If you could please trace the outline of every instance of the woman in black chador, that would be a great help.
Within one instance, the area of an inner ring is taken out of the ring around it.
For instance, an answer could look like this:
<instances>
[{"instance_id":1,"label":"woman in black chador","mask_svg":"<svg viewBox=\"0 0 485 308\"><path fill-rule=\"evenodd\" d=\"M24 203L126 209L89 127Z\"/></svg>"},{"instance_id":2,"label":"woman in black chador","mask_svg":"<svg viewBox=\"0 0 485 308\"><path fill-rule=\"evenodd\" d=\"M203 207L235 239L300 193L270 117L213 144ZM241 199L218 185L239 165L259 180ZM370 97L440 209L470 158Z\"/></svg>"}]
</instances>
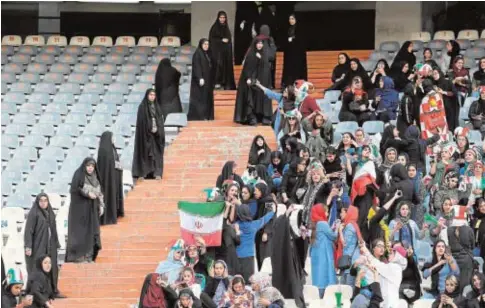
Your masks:
<instances>
[{"instance_id":1,"label":"woman in black chador","mask_svg":"<svg viewBox=\"0 0 485 308\"><path fill-rule=\"evenodd\" d=\"M155 79L155 88L156 96L161 107L164 118L166 118L168 114L173 113L182 113L182 107L179 95L179 85L181 74L177 69L171 66L170 59L164 57L160 62L156 72Z\"/></svg>"},{"instance_id":2,"label":"woman in black chador","mask_svg":"<svg viewBox=\"0 0 485 308\"><path fill-rule=\"evenodd\" d=\"M116 224L118 217L124 217L123 185L122 182L123 171L118 154L114 145L112 132L106 130L102 135L100 141L97 158L99 175L104 194L104 199L106 208L104 214L101 218L101 224Z\"/></svg>"},{"instance_id":3,"label":"woman in black chador","mask_svg":"<svg viewBox=\"0 0 485 308\"><path fill-rule=\"evenodd\" d=\"M192 58L192 74L190 94L190 103L188 115L188 120L214 120L214 106L213 83L213 63L210 57L209 48L209 41L203 38L199 41L199 45Z\"/></svg>"},{"instance_id":4,"label":"woman in black chador","mask_svg":"<svg viewBox=\"0 0 485 308\"><path fill-rule=\"evenodd\" d=\"M66 253L66 262L94 262L101 248L100 229L100 217L104 211L104 197L102 191L102 187L98 175L99 173L97 169L96 162L93 158L87 157L75 172L71 182L70 195L71 193L71 202L69 210L68 223L68 237Z\"/></svg>"},{"instance_id":5,"label":"woman in black chador","mask_svg":"<svg viewBox=\"0 0 485 308\"><path fill-rule=\"evenodd\" d=\"M268 59L268 50L264 49L264 45L263 41L259 39L255 39L251 47L246 56L238 85L234 118L234 122L244 124L255 125L259 122L270 126L273 112L271 100L265 94L254 86L257 79L264 87L269 88L271 85L271 70L270 63Z\"/></svg>"},{"instance_id":6,"label":"woman in black chador","mask_svg":"<svg viewBox=\"0 0 485 308\"><path fill-rule=\"evenodd\" d=\"M159 181L163 175L163 160L165 141L164 122L164 118L158 104L156 95L154 89L148 89L143 100L138 109L135 136L135 141L132 168L132 177L142 179L149 177L154 177Z\"/></svg>"},{"instance_id":7,"label":"woman in black chador","mask_svg":"<svg viewBox=\"0 0 485 308\"><path fill-rule=\"evenodd\" d=\"M307 80L307 68L306 47L301 34L294 14L289 16L289 21L290 25L288 31L287 39L285 43L284 54L283 72L282 83L283 88L290 85L293 85L295 81L300 79Z\"/></svg>"},{"instance_id":8,"label":"woman in black chador","mask_svg":"<svg viewBox=\"0 0 485 308\"><path fill-rule=\"evenodd\" d=\"M215 83L216 87L221 87L226 90L231 90L235 89L235 85L233 65L232 44L231 33L228 26L227 15L224 11L218 11L217 19L210 30L209 37L213 59L214 59L215 73Z\"/></svg>"}]
</instances>

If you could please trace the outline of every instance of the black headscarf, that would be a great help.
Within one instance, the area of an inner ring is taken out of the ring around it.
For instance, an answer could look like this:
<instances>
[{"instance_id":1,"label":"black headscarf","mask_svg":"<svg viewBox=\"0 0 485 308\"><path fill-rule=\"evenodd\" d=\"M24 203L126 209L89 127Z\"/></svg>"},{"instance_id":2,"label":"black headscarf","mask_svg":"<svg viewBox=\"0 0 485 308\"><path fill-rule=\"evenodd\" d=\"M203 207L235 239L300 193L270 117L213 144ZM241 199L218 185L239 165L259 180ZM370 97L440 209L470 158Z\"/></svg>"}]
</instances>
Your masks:
<instances>
[{"instance_id":1,"label":"black headscarf","mask_svg":"<svg viewBox=\"0 0 485 308\"><path fill-rule=\"evenodd\" d=\"M41 255L35 262L35 267L34 271L30 274L28 278L27 289L26 288L27 294L32 294L33 288L35 288L38 292L35 293L34 300L34 305L36 304L41 307L48 301L54 298L54 293L52 289L51 276L51 272L45 272L43 268L42 264L45 259L49 257L48 255Z\"/></svg>"},{"instance_id":2,"label":"black headscarf","mask_svg":"<svg viewBox=\"0 0 485 308\"><path fill-rule=\"evenodd\" d=\"M253 220L253 218L251 214L249 206L246 204L242 204L236 207L236 211L237 219L240 221L244 222L248 222Z\"/></svg>"},{"instance_id":3,"label":"black headscarf","mask_svg":"<svg viewBox=\"0 0 485 308\"><path fill-rule=\"evenodd\" d=\"M344 85L346 86L350 86L354 78L358 76L362 79L363 85L363 89L366 91L373 88L373 86L370 78L365 69L358 58L351 58L349 61L349 70L345 77L344 81ZM355 62L356 63L358 67L355 71L351 69L351 62Z\"/></svg>"},{"instance_id":4,"label":"black headscarf","mask_svg":"<svg viewBox=\"0 0 485 308\"><path fill-rule=\"evenodd\" d=\"M332 82L334 82L344 74L346 74L349 72L350 68L350 59L347 53L339 53L338 58L342 55L346 58L345 63L343 64L338 63L334 68L332 74Z\"/></svg>"},{"instance_id":5,"label":"black headscarf","mask_svg":"<svg viewBox=\"0 0 485 308\"><path fill-rule=\"evenodd\" d=\"M155 75L155 80L156 96L159 101L162 96L163 89L168 87L174 83L174 80L178 85L178 81L180 78L180 72L176 68L172 67L171 63L169 58L163 58L160 62Z\"/></svg>"},{"instance_id":6,"label":"black headscarf","mask_svg":"<svg viewBox=\"0 0 485 308\"><path fill-rule=\"evenodd\" d=\"M391 68L392 69L403 61L405 61L409 64L410 70L413 68L416 63L416 58L413 52L409 52L408 49L411 43L411 41L405 41L402 46L396 55L396 56L393 61Z\"/></svg>"},{"instance_id":7,"label":"black headscarf","mask_svg":"<svg viewBox=\"0 0 485 308\"><path fill-rule=\"evenodd\" d=\"M288 37L295 37L296 35L296 28L297 22L296 15L294 14L290 14L289 17L293 17L295 19L295 23L294 25L290 25L288 29Z\"/></svg>"},{"instance_id":8,"label":"black headscarf","mask_svg":"<svg viewBox=\"0 0 485 308\"><path fill-rule=\"evenodd\" d=\"M210 33L214 36L227 38L229 41L229 43L232 42L230 28L229 30L228 24L228 20L227 15L225 11L219 11L217 15L217 18L212 26L210 30ZM226 22L222 25L219 21L219 17L221 16L225 16L226 18Z\"/></svg>"},{"instance_id":9,"label":"black headscarf","mask_svg":"<svg viewBox=\"0 0 485 308\"><path fill-rule=\"evenodd\" d=\"M252 165L265 164L269 164L270 162L271 149L270 149L262 135L256 135L253 140L250 150L249 155L249 163ZM257 141L260 137L263 141L263 145L261 148L257 143ZM257 153L262 149L264 149L264 153L261 158L259 154Z\"/></svg>"},{"instance_id":10,"label":"black headscarf","mask_svg":"<svg viewBox=\"0 0 485 308\"><path fill-rule=\"evenodd\" d=\"M206 42L210 42L209 41L207 38L203 38L199 40L198 47L195 52L197 53L201 53L205 59L209 62L209 67L212 67L212 62L210 50L210 46L209 44L209 48L206 52L203 48L203 44Z\"/></svg>"},{"instance_id":11,"label":"black headscarf","mask_svg":"<svg viewBox=\"0 0 485 308\"><path fill-rule=\"evenodd\" d=\"M454 40L450 40L449 43L450 43L452 47L451 51L449 51L448 50L447 55L450 56L450 61L449 68L451 69L453 68L453 64L457 56L460 55L460 46L458 42Z\"/></svg>"},{"instance_id":12,"label":"black headscarf","mask_svg":"<svg viewBox=\"0 0 485 308\"><path fill-rule=\"evenodd\" d=\"M475 80L478 86L483 85L485 85L485 69L482 69L481 66L481 62L484 61L485 61L485 57L482 57L478 62L478 69L473 75L473 80Z\"/></svg>"},{"instance_id":13,"label":"black headscarf","mask_svg":"<svg viewBox=\"0 0 485 308\"><path fill-rule=\"evenodd\" d=\"M342 170L341 160L339 156L338 155L338 150L333 147L329 147L327 150L326 154L334 154L335 158L333 162L329 162L326 158L325 161L324 159L323 166L327 174L338 172Z\"/></svg>"},{"instance_id":14,"label":"black headscarf","mask_svg":"<svg viewBox=\"0 0 485 308\"><path fill-rule=\"evenodd\" d=\"M434 86L432 81L429 79L427 78L423 80L422 85L423 90L425 94L427 94L435 89L432 87Z\"/></svg>"},{"instance_id":15,"label":"black headscarf","mask_svg":"<svg viewBox=\"0 0 485 308\"><path fill-rule=\"evenodd\" d=\"M255 167L258 178L266 182L266 184L270 189L271 191L272 184L272 180L267 171L267 167L264 165L262 165L260 164ZM257 185L256 186L257 188Z\"/></svg>"},{"instance_id":16,"label":"black headscarf","mask_svg":"<svg viewBox=\"0 0 485 308\"><path fill-rule=\"evenodd\" d=\"M234 178L233 167L235 163L234 161L227 161L224 165L221 173L222 177L222 182L224 182L227 180L233 180Z\"/></svg>"},{"instance_id":17,"label":"black headscarf","mask_svg":"<svg viewBox=\"0 0 485 308\"><path fill-rule=\"evenodd\" d=\"M283 175L283 171L285 166L284 159L282 153L278 151L272 151L270 157L270 163L278 172L281 176ZM274 165L273 161L275 158L279 158L280 159L280 163L278 165Z\"/></svg>"},{"instance_id":18,"label":"black headscarf","mask_svg":"<svg viewBox=\"0 0 485 308\"><path fill-rule=\"evenodd\" d=\"M468 295L467 293L467 297L469 300L478 298L478 296L483 295L485 294L485 275L479 272L474 272L471 278L470 284L472 289ZM474 287L473 278L477 275L479 279L481 283L481 284L479 288ZM482 305L479 307L484 307L485 303L482 302Z\"/></svg>"},{"instance_id":19,"label":"black headscarf","mask_svg":"<svg viewBox=\"0 0 485 308\"><path fill-rule=\"evenodd\" d=\"M73 176L71 183L71 187L70 192L73 193L78 193L78 187L82 188L85 182L94 187L97 187L101 182L98 175L99 173L97 169L97 164L95 159L91 157L86 157L80 167L76 171ZM90 164L94 164L94 171L90 174L87 173L86 168Z\"/></svg>"}]
</instances>

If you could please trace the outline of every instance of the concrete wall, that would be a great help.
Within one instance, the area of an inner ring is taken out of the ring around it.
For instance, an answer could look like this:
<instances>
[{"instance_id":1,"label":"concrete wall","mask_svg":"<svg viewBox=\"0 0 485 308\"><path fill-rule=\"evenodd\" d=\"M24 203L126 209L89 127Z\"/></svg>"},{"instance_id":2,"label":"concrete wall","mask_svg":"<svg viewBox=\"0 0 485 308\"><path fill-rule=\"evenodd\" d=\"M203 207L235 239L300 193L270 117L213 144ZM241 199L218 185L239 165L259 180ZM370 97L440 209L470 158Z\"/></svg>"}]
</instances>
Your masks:
<instances>
[{"instance_id":1,"label":"concrete wall","mask_svg":"<svg viewBox=\"0 0 485 308\"><path fill-rule=\"evenodd\" d=\"M421 2L413 2L391 1L393 2L378 1L376 4L375 38L375 48L377 49L382 41L398 41L401 43L410 39L410 34L413 32L421 31L422 25Z\"/></svg>"},{"instance_id":2,"label":"concrete wall","mask_svg":"<svg viewBox=\"0 0 485 308\"><path fill-rule=\"evenodd\" d=\"M323 1L303 1L295 4L295 11L317 11L340 10L374 10L376 6L376 1L348 1L350 2L330 1L327 2Z\"/></svg>"},{"instance_id":3,"label":"concrete wall","mask_svg":"<svg viewBox=\"0 0 485 308\"><path fill-rule=\"evenodd\" d=\"M236 2L234 1L217 2L213 1L204 1L198 2L191 2L191 41L192 45L196 46L201 38L208 38L210 29L217 17L217 12L222 10L226 12L231 33L234 35L234 28L236 9Z\"/></svg>"}]
</instances>

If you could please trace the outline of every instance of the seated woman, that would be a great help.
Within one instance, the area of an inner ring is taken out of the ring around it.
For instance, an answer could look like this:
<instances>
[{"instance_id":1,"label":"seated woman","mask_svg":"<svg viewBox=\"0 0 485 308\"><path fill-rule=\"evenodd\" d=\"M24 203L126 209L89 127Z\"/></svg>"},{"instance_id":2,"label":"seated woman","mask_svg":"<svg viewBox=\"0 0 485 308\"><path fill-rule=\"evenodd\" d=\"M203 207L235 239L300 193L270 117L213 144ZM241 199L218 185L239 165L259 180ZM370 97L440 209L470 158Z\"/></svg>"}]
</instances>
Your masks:
<instances>
[{"instance_id":1,"label":"seated woman","mask_svg":"<svg viewBox=\"0 0 485 308\"><path fill-rule=\"evenodd\" d=\"M460 285L458 280L456 276L451 275L446 278L445 283L445 289L432 305L432 308L439 308L448 307L457 308L461 308L466 306L466 299L462 295L460 291Z\"/></svg>"},{"instance_id":2,"label":"seated woman","mask_svg":"<svg viewBox=\"0 0 485 308\"><path fill-rule=\"evenodd\" d=\"M375 88L379 88L379 82L383 76L389 76L390 72L390 69L386 59L379 59L375 67L371 76L371 80Z\"/></svg>"},{"instance_id":3,"label":"seated woman","mask_svg":"<svg viewBox=\"0 0 485 308\"><path fill-rule=\"evenodd\" d=\"M472 86L473 91L478 92L478 88L481 86L485 86L485 57L481 57L478 63L478 69L475 71L473 75Z\"/></svg>"},{"instance_id":4,"label":"seated woman","mask_svg":"<svg viewBox=\"0 0 485 308\"><path fill-rule=\"evenodd\" d=\"M475 272L473 275L470 283L471 289L465 296L467 303L467 308L480 308L485 306L485 276L481 273Z\"/></svg>"},{"instance_id":5,"label":"seated woman","mask_svg":"<svg viewBox=\"0 0 485 308\"><path fill-rule=\"evenodd\" d=\"M230 287L228 291L226 292L222 301L218 306L220 307L229 308L235 307L244 308L254 308L254 296L251 291L245 288L246 283L244 278L240 275L236 275L231 281Z\"/></svg>"},{"instance_id":6,"label":"seated woman","mask_svg":"<svg viewBox=\"0 0 485 308\"><path fill-rule=\"evenodd\" d=\"M250 150L248 162L248 168L254 168L260 164L265 165L269 165L270 161L271 150L267 144L263 136L262 135L258 135L254 137Z\"/></svg>"},{"instance_id":7,"label":"seated woman","mask_svg":"<svg viewBox=\"0 0 485 308\"><path fill-rule=\"evenodd\" d=\"M326 115L319 111L317 111L312 113L309 117L303 119L302 124L305 131L308 137L307 139L306 146L310 151L310 156L312 157L321 159L329 145L331 144L333 136L333 127L331 122Z\"/></svg>"},{"instance_id":8,"label":"seated woman","mask_svg":"<svg viewBox=\"0 0 485 308\"><path fill-rule=\"evenodd\" d=\"M202 288L201 284L196 279L196 275L194 271L191 267L184 267L180 274L180 275L177 281L169 285L168 288L171 292L175 292L178 295L185 289L187 288L191 290L196 298L200 299ZM201 283L205 285L205 280Z\"/></svg>"},{"instance_id":9,"label":"seated woman","mask_svg":"<svg viewBox=\"0 0 485 308\"><path fill-rule=\"evenodd\" d=\"M433 58L433 53L431 49L429 48L424 48L423 53L423 64L429 64L432 68L439 67L439 66Z\"/></svg>"},{"instance_id":10,"label":"seated woman","mask_svg":"<svg viewBox=\"0 0 485 308\"><path fill-rule=\"evenodd\" d=\"M306 174L307 176L306 166L305 162L303 158L298 158L295 162L289 164L289 168L288 172L283 175L283 179L281 185L281 195L283 203L287 204L292 203L301 203L303 199L306 188Z\"/></svg>"},{"instance_id":11,"label":"seated woman","mask_svg":"<svg viewBox=\"0 0 485 308\"><path fill-rule=\"evenodd\" d=\"M206 255L206 248L205 243L202 237L196 237L197 244L190 244L185 247L186 262L185 266L190 267L194 270L195 274L200 274L207 278L208 274L207 268L209 261Z\"/></svg>"},{"instance_id":12,"label":"seated woman","mask_svg":"<svg viewBox=\"0 0 485 308\"><path fill-rule=\"evenodd\" d=\"M397 242L401 242L404 248L408 249L409 248L413 249L413 251L417 251L418 249L417 243L419 239L423 239L425 235L425 230L420 231L417 225L411 218L411 211L412 203L404 201L401 201L396 207L396 212L395 216L396 218L391 221L389 225L389 229L391 230L391 236L392 241Z\"/></svg>"},{"instance_id":13,"label":"seated woman","mask_svg":"<svg viewBox=\"0 0 485 308\"><path fill-rule=\"evenodd\" d=\"M155 271L155 273L165 276L168 284L174 283L179 276L180 272L184 266L184 264L182 261L184 254L184 244L183 240L179 239L172 244L166 260L159 263Z\"/></svg>"},{"instance_id":14,"label":"seated woman","mask_svg":"<svg viewBox=\"0 0 485 308\"><path fill-rule=\"evenodd\" d=\"M177 299L176 294L170 290L167 290L168 285L166 281L163 281L162 277L158 274L154 273L149 273L145 278L140 295L139 304L139 308L166 307L173 307Z\"/></svg>"},{"instance_id":15,"label":"seated woman","mask_svg":"<svg viewBox=\"0 0 485 308\"><path fill-rule=\"evenodd\" d=\"M289 165L284 163L282 154L278 151L273 151L270 158L271 162L268 166L267 173L272 180L273 193L274 192L279 191L281 186L281 184L284 174L288 171L289 167Z\"/></svg>"},{"instance_id":16,"label":"seated woman","mask_svg":"<svg viewBox=\"0 0 485 308\"><path fill-rule=\"evenodd\" d=\"M281 129L278 134L277 139L281 148L280 149L284 148L287 139L291 137L295 137L299 143L306 144L306 136L300 123L300 116L297 110L293 110L286 113L283 121L281 127Z\"/></svg>"},{"instance_id":17,"label":"seated woman","mask_svg":"<svg viewBox=\"0 0 485 308\"><path fill-rule=\"evenodd\" d=\"M372 91L374 87L370 78L365 69L362 65L359 59L355 58L351 58L349 62L350 62L350 69L346 75L343 81L343 89L351 86L355 77L360 77L362 84L362 89L368 92Z\"/></svg>"},{"instance_id":18,"label":"seated woman","mask_svg":"<svg viewBox=\"0 0 485 308\"><path fill-rule=\"evenodd\" d=\"M349 72L350 68L350 60L349 56L345 53L340 53L338 56L338 64L333 68L331 79L333 84L332 88L334 89L341 90L342 88L341 83L345 78L346 74Z\"/></svg>"},{"instance_id":19,"label":"seated woman","mask_svg":"<svg viewBox=\"0 0 485 308\"><path fill-rule=\"evenodd\" d=\"M218 177L216 183L216 187L220 189L222 189L224 184L228 181L233 182L233 181L238 183L240 188L241 187L245 184L244 183L241 177L237 174L236 175L237 168L237 164L233 161L227 161L224 165L221 173Z\"/></svg>"},{"instance_id":20,"label":"seated woman","mask_svg":"<svg viewBox=\"0 0 485 308\"><path fill-rule=\"evenodd\" d=\"M330 181L334 181L339 180L342 178L343 170L342 163L340 159L341 158L337 156L337 150L335 147L332 146L328 147L326 152L325 159L323 162L323 166L330 180Z\"/></svg>"},{"instance_id":21,"label":"seated woman","mask_svg":"<svg viewBox=\"0 0 485 308\"><path fill-rule=\"evenodd\" d=\"M357 147L354 136L349 132L347 132L342 134L342 139L337 148L337 154L340 158L343 164L345 165L347 161L346 158L346 153L351 153L351 155L355 155Z\"/></svg>"},{"instance_id":22,"label":"seated woman","mask_svg":"<svg viewBox=\"0 0 485 308\"><path fill-rule=\"evenodd\" d=\"M20 270L16 270L12 268L8 270L5 280L6 287L2 289L1 302L1 308L17 308L32 307L33 299L26 296L22 298L17 305L17 298L20 298L22 292L22 288L24 284ZM3 263L2 266L2 279L4 274L3 269ZM2 287L4 282L2 280Z\"/></svg>"},{"instance_id":23,"label":"seated woman","mask_svg":"<svg viewBox=\"0 0 485 308\"><path fill-rule=\"evenodd\" d=\"M288 137L285 142L280 145L283 147L281 150L283 154L284 159L283 159L285 163L290 164L294 162L299 158L302 157L303 146L298 140L296 137ZM308 159L305 158L305 162L309 165L309 153L308 155Z\"/></svg>"},{"instance_id":24,"label":"seated woman","mask_svg":"<svg viewBox=\"0 0 485 308\"><path fill-rule=\"evenodd\" d=\"M26 293L33 295L33 304L29 307L36 308L40 308L45 307L49 308L54 307L53 303L55 296L54 292L52 288L52 281L51 283L52 276L51 272L52 268L51 260L48 255L44 255L39 257L36 261L36 267L34 271L28 278L28 282L26 290Z\"/></svg>"},{"instance_id":25,"label":"seated woman","mask_svg":"<svg viewBox=\"0 0 485 308\"><path fill-rule=\"evenodd\" d=\"M217 260L209 269L209 275L207 278L207 282L203 293L202 294L201 299L205 307L212 308L221 307L220 305L224 298L224 296L229 289L230 285L230 279L228 273L228 269L226 263L222 260Z\"/></svg>"},{"instance_id":26,"label":"seated woman","mask_svg":"<svg viewBox=\"0 0 485 308\"><path fill-rule=\"evenodd\" d=\"M175 304L174 307L183 308L202 308L202 304L199 298L194 295L193 291L189 288L182 288L178 293L178 299Z\"/></svg>"},{"instance_id":27,"label":"seated woman","mask_svg":"<svg viewBox=\"0 0 485 308\"><path fill-rule=\"evenodd\" d=\"M358 122L359 125L362 126L364 122L372 120L373 116L371 111L367 93L362 90L358 88L353 86L350 92L345 92L343 95L342 106L339 113L339 121L353 121ZM356 78L354 84L360 84L359 78Z\"/></svg>"},{"instance_id":28,"label":"seated woman","mask_svg":"<svg viewBox=\"0 0 485 308\"><path fill-rule=\"evenodd\" d=\"M387 123L391 120L396 120L397 116L397 111L399 103L399 94L394 88L394 83L391 77L383 76L379 82L379 88L375 92L375 100L373 104L376 109L377 119Z\"/></svg>"},{"instance_id":29,"label":"seated woman","mask_svg":"<svg viewBox=\"0 0 485 308\"><path fill-rule=\"evenodd\" d=\"M431 288L429 292L424 294L424 298L431 299L435 299L439 298L439 295L445 292L445 280L448 275L459 275L460 271L456 262L450 252L444 241L440 240L435 243L433 254L432 261L424 264L423 269L423 278L426 279L431 276L432 283Z\"/></svg>"},{"instance_id":30,"label":"seated woman","mask_svg":"<svg viewBox=\"0 0 485 308\"><path fill-rule=\"evenodd\" d=\"M403 61L401 63L396 65L392 70L391 68L390 76L392 79L394 83L395 87L396 90L400 92L404 91L404 90L409 83L411 83L415 76L416 75L410 71L414 68L408 63L409 62Z\"/></svg>"},{"instance_id":31,"label":"seated woman","mask_svg":"<svg viewBox=\"0 0 485 308\"><path fill-rule=\"evenodd\" d=\"M249 280L254 294L254 300L256 307L261 308L269 307L274 308L283 308L285 304L285 300L283 296L279 290L272 286L272 278L268 273L260 272L259 273L252 275Z\"/></svg>"}]
</instances>

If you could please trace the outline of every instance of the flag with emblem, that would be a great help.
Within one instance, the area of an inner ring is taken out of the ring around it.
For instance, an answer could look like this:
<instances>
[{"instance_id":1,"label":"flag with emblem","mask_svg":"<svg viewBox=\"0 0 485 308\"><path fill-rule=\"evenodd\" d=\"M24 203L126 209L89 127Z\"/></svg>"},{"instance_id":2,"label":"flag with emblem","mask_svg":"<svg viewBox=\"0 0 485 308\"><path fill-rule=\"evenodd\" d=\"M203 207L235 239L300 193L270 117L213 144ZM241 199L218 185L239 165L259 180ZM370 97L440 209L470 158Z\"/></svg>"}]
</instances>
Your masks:
<instances>
[{"instance_id":1,"label":"flag with emblem","mask_svg":"<svg viewBox=\"0 0 485 308\"><path fill-rule=\"evenodd\" d=\"M224 202L212 202L198 203L183 201L179 201L178 205L182 238L186 244L191 244L195 243L195 236L201 236L204 240L207 246L221 246L221 240L223 221Z\"/></svg>"}]
</instances>

